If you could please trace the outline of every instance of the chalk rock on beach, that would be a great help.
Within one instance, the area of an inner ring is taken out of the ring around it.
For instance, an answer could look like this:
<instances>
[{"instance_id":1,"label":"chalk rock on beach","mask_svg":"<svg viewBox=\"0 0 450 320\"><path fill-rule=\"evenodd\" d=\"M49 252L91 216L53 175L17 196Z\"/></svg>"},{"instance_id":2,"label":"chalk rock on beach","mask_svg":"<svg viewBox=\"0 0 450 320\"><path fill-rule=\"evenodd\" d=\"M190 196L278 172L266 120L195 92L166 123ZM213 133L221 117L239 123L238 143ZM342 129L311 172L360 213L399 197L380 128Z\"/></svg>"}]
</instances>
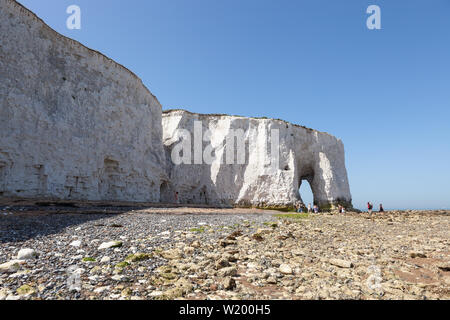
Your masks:
<instances>
[{"instance_id":1,"label":"chalk rock on beach","mask_svg":"<svg viewBox=\"0 0 450 320\"><path fill-rule=\"evenodd\" d=\"M98 248L98 250L102 250L112 248L117 248L122 246L122 242L120 241L111 241L107 242L103 242Z\"/></svg>"},{"instance_id":2,"label":"chalk rock on beach","mask_svg":"<svg viewBox=\"0 0 450 320\"><path fill-rule=\"evenodd\" d=\"M33 249L27 248L19 250L19 251L17 255L17 259L20 260L25 260L37 258L39 255L37 251Z\"/></svg>"},{"instance_id":3,"label":"chalk rock on beach","mask_svg":"<svg viewBox=\"0 0 450 320\"><path fill-rule=\"evenodd\" d=\"M20 265L24 263L24 261L22 260L13 260L6 262L7 263L0 264L0 273L13 273L19 270L20 269Z\"/></svg>"}]
</instances>

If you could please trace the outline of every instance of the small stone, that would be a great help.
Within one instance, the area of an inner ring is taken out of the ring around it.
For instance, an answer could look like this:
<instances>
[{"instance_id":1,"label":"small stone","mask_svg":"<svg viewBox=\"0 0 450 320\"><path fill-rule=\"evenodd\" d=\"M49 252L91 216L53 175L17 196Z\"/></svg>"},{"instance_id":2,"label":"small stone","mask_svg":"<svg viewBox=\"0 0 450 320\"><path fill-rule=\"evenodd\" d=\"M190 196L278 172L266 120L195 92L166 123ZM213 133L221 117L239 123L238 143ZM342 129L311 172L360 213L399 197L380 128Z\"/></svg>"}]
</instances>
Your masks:
<instances>
[{"instance_id":1,"label":"small stone","mask_svg":"<svg viewBox=\"0 0 450 320\"><path fill-rule=\"evenodd\" d=\"M261 234L259 235L267 234L271 233L273 230L274 229L264 228L259 228L258 230L257 228L256 234Z\"/></svg>"},{"instance_id":2,"label":"small stone","mask_svg":"<svg viewBox=\"0 0 450 320\"><path fill-rule=\"evenodd\" d=\"M16 292L19 296L28 296L33 294L37 291L34 288L28 285L23 285L17 289Z\"/></svg>"},{"instance_id":3,"label":"small stone","mask_svg":"<svg viewBox=\"0 0 450 320\"><path fill-rule=\"evenodd\" d=\"M234 279L230 277L226 277L222 282L222 285L225 290L232 290L236 288L236 283Z\"/></svg>"},{"instance_id":4,"label":"small stone","mask_svg":"<svg viewBox=\"0 0 450 320\"><path fill-rule=\"evenodd\" d=\"M410 252L410 257L413 258L426 258L426 255L422 252Z\"/></svg>"},{"instance_id":5,"label":"small stone","mask_svg":"<svg viewBox=\"0 0 450 320\"><path fill-rule=\"evenodd\" d=\"M101 250L111 248L117 248L122 246L122 242L120 241L111 241L107 242L103 242L98 248L98 250Z\"/></svg>"},{"instance_id":6,"label":"small stone","mask_svg":"<svg viewBox=\"0 0 450 320\"><path fill-rule=\"evenodd\" d=\"M108 286L102 286L104 287L99 287L94 290L95 293L99 293L100 294L110 289L110 287Z\"/></svg>"},{"instance_id":7,"label":"small stone","mask_svg":"<svg viewBox=\"0 0 450 320\"><path fill-rule=\"evenodd\" d=\"M294 249L292 252L293 255L298 256L305 256L306 254L304 250L298 249Z\"/></svg>"},{"instance_id":8,"label":"small stone","mask_svg":"<svg viewBox=\"0 0 450 320\"><path fill-rule=\"evenodd\" d=\"M90 274L96 274L101 273L102 269L100 266L96 266L90 270Z\"/></svg>"},{"instance_id":9,"label":"small stone","mask_svg":"<svg viewBox=\"0 0 450 320\"><path fill-rule=\"evenodd\" d=\"M329 262L330 264L343 268L353 268L354 266L354 264L352 262L340 259L330 259Z\"/></svg>"},{"instance_id":10,"label":"small stone","mask_svg":"<svg viewBox=\"0 0 450 320\"><path fill-rule=\"evenodd\" d=\"M161 273L160 276L165 279L168 280L173 280L177 278L177 276L175 274L171 273Z\"/></svg>"},{"instance_id":11,"label":"small stone","mask_svg":"<svg viewBox=\"0 0 450 320\"><path fill-rule=\"evenodd\" d=\"M76 240L72 242L71 241L70 246L76 247L80 247L81 246L81 242L80 240Z\"/></svg>"},{"instance_id":12,"label":"small stone","mask_svg":"<svg viewBox=\"0 0 450 320\"><path fill-rule=\"evenodd\" d=\"M292 269L289 265L285 264L281 264L279 268L279 270L282 274L289 275L293 273Z\"/></svg>"},{"instance_id":13,"label":"small stone","mask_svg":"<svg viewBox=\"0 0 450 320\"><path fill-rule=\"evenodd\" d=\"M34 259L38 257L39 255L37 251L33 249L27 248L23 249L22 249L18 252L17 259L20 260L25 260Z\"/></svg>"},{"instance_id":14,"label":"small stone","mask_svg":"<svg viewBox=\"0 0 450 320\"><path fill-rule=\"evenodd\" d=\"M227 259L221 258L220 259L216 261L215 265L216 269L221 269L227 267L231 266L230 265L229 261Z\"/></svg>"},{"instance_id":15,"label":"small stone","mask_svg":"<svg viewBox=\"0 0 450 320\"><path fill-rule=\"evenodd\" d=\"M251 269L255 269L256 270L260 269L260 267L257 263L253 262L249 262L248 264L247 262L247 268Z\"/></svg>"},{"instance_id":16,"label":"small stone","mask_svg":"<svg viewBox=\"0 0 450 320\"><path fill-rule=\"evenodd\" d=\"M231 245L236 244L236 241L234 240L225 240L223 239L219 241L219 246L224 247L224 248Z\"/></svg>"},{"instance_id":17,"label":"small stone","mask_svg":"<svg viewBox=\"0 0 450 320\"><path fill-rule=\"evenodd\" d=\"M131 288L126 288L122 290L121 295L123 297L127 297L131 296L133 292Z\"/></svg>"},{"instance_id":18,"label":"small stone","mask_svg":"<svg viewBox=\"0 0 450 320\"><path fill-rule=\"evenodd\" d=\"M237 267L235 266L231 266L233 267L227 267L219 270L219 276L224 277L229 276L233 276L237 274Z\"/></svg>"},{"instance_id":19,"label":"small stone","mask_svg":"<svg viewBox=\"0 0 450 320\"><path fill-rule=\"evenodd\" d=\"M164 258L170 260L174 260L182 258L182 251L179 249L168 249L170 250L163 251L159 254Z\"/></svg>"},{"instance_id":20,"label":"small stone","mask_svg":"<svg viewBox=\"0 0 450 320\"><path fill-rule=\"evenodd\" d=\"M170 273L172 272L172 268L170 266L166 265L160 267L156 270L160 273Z\"/></svg>"},{"instance_id":21,"label":"small stone","mask_svg":"<svg viewBox=\"0 0 450 320\"><path fill-rule=\"evenodd\" d=\"M227 237L226 239L229 240L236 240L236 238L242 236L242 231L238 230L236 231L235 231L228 236Z\"/></svg>"},{"instance_id":22,"label":"small stone","mask_svg":"<svg viewBox=\"0 0 450 320\"><path fill-rule=\"evenodd\" d=\"M9 296L11 293L11 291L7 290L9 289L3 288L1 289L0 290L0 300L5 300L7 296Z\"/></svg>"},{"instance_id":23,"label":"small stone","mask_svg":"<svg viewBox=\"0 0 450 320\"><path fill-rule=\"evenodd\" d=\"M277 284L277 280L275 276L269 276L266 281L268 284Z\"/></svg>"},{"instance_id":24,"label":"small stone","mask_svg":"<svg viewBox=\"0 0 450 320\"><path fill-rule=\"evenodd\" d=\"M436 266L443 271L448 271L446 272L450 271L450 261L448 261L440 263Z\"/></svg>"},{"instance_id":25,"label":"small stone","mask_svg":"<svg viewBox=\"0 0 450 320\"><path fill-rule=\"evenodd\" d=\"M102 263L109 263L111 260L112 259L108 256L104 256L100 261Z\"/></svg>"},{"instance_id":26,"label":"small stone","mask_svg":"<svg viewBox=\"0 0 450 320\"><path fill-rule=\"evenodd\" d=\"M110 278L113 280L118 281L122 281L126 279L126 276L122 275L115 275Z\"/></svg>"},{"instance_id":27,"label":"small stone","mask_svg":"<svg viewBox=\"0 0 450 320\"><path fill-rule=\"evenodd\" d=\"M151 297L159 297L163 295L163 292L161 291L153 291L148 295Z\"/></svg>"},{"instance_id":28,"label":"small stone","mask_svg":"<svg viewBox=\"0 0 450 320\"><path fill-rule=\"evenodd\" d=\"M174 285L177 289L181 290L182 295L183 295L187 294L193 290L193 284L188 280L184 278L180 278L179 280L174 283Z\"/></svg>"},{"instance_id":29,"label":"small stone","mask_svg":"<svg viewBox=\"0 0 450 320\"><path fill-rule=\"evenodd\" d=\"M98 280L101 278L97 275L93 275L95 276L89 276L88 278L91 282L95 283L99 281Z\"/></svg>"},{"instance_id":30,"label":"small stone","mask_svg":"<svg viewBox=\"0 0 450 320\"><path fill-rule=\"evenodd\" d=\"M213 283L213 284L210 285L209 288L210 291L217 291L218 289L218 285Z\"/></svg>"},{"instance_id":31,"label":"small stone","mask_svg":"<svg viewBox=\"0 0 450 320\"><path fill-rule=\"evenodd\" d=\"M304 286L299 286L295 291L296 294L300 294L306 291L307 288Z\"/></svg>"},{"instance_id":32,"label":"small stone","mask_svg":"<svg viewBox=\"0 0 450 320\"><path fill-rule=\"evenodd\" d=\"M257 233L255 233L254 235L253 233L252 239L253 239L260 242L263 241L264 241L264 239L261 234Z\"/></svg>"},{"instance_id":33,"label":"small stone","mask_svg":"<svg viewBox=\"0 0 450 320\"><path fill-rule=\"evenodd\" d=\"M152 256L151 254L143 253L134 253L136 254L132 254L126 257L125 261L130 262L138 262L147 260L151 258Z\"/></svg>"}]
</instances>

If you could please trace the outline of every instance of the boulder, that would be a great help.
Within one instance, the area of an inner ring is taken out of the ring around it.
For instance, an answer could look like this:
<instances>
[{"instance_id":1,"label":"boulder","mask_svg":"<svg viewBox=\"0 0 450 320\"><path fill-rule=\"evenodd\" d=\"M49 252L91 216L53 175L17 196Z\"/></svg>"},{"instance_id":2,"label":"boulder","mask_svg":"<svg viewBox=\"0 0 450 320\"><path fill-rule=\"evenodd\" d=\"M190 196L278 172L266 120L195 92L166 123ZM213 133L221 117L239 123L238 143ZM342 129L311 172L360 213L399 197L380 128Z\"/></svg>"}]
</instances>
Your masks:
<instances>
[{"instance_id":1,"label":"boulder","mask_svg":"<svg viewBox=\"0 0 450 320\"><path fill-rule=\"evenodd\" d=\"M7 263L0 264L0 273L13 273L17 272L20 268L20 265L23 264L23 260L13 260L6 262Z\"/></svg>"},{"instance_id":2,"label":"boulder","mask_svg":"<svg viewBox=\"0 0 450 320\"><path fill-rule=\"evenodd\" d=\"M20 260L36 259L39 255L37 251L33 249L27 248L19 250L19 251L17 255L17 259Z\"/></svg>"}]
</instances>

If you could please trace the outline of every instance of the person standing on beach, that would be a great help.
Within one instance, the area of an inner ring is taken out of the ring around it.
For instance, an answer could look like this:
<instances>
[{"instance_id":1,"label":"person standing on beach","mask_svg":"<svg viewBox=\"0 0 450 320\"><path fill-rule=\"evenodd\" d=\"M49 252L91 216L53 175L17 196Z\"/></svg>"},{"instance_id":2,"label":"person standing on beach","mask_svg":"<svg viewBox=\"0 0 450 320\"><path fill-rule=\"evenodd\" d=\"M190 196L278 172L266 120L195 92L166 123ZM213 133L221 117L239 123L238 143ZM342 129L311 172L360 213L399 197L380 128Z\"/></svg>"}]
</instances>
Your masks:
<instances>
[{"instance_id":1,"label":"person standing on beach","mask_svg":"<svg viewBox=\"0 0 450 320\"><path fill-rule=\"evenodd\" d=\"M373 206L369 201L367 204L368 210L368 212L371 216L372 212Z\"/></svg>"},{"instance_id":2,"label":"person standing on beach","mask_svg":"<svg viewBox=\"0 0 450 320\"><path fill-rule=\"evenodd\" d=\"M178 204L179 203L178 192L175 192L175 203Z\"/></svg>"},{"instance_id":3,"label":"person standing on beach","mask_svg":"<svg viewBox=\"0 0 450 320\"><path fill-rule=\"evenodd\" d=\"M384 212L384 209L382 204L380 204L379 209L380 207L379 212Z\"/></svg>"}]
</instances>

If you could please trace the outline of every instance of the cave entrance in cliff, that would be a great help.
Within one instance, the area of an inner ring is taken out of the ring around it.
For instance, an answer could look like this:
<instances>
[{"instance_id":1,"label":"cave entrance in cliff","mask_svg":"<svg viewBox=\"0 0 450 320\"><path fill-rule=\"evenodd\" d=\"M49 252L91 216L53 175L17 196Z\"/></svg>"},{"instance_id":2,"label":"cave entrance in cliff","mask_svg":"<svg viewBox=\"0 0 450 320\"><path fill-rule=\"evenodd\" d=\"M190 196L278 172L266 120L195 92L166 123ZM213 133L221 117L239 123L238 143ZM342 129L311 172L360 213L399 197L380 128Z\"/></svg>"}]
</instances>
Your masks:
<instances>
[{"instance_id":1,"label":"cave entrance in cliff","mask_svg":"<svg viewBox=\"0 0 450 320\"><path fill-rule=\"evenodd\" d=\"M308 179L303 179L300 181L299 192L300 197L305 205L306 206L308 206L308 204L314 205L314 195L312 191L311 185Z\"/></svg>"},{"instance_id":2,"label":"cave entrance in cliff","mask_svg":"<svg viewBox=\"0 0 450 320\"><path fill-rule=\"evenodd\" d=\"M172 203L173 201L173 200L170 195L170 186L168 182L164 181L160 186L160 202L163 203Z\"/></svg>"}]
</instances>

